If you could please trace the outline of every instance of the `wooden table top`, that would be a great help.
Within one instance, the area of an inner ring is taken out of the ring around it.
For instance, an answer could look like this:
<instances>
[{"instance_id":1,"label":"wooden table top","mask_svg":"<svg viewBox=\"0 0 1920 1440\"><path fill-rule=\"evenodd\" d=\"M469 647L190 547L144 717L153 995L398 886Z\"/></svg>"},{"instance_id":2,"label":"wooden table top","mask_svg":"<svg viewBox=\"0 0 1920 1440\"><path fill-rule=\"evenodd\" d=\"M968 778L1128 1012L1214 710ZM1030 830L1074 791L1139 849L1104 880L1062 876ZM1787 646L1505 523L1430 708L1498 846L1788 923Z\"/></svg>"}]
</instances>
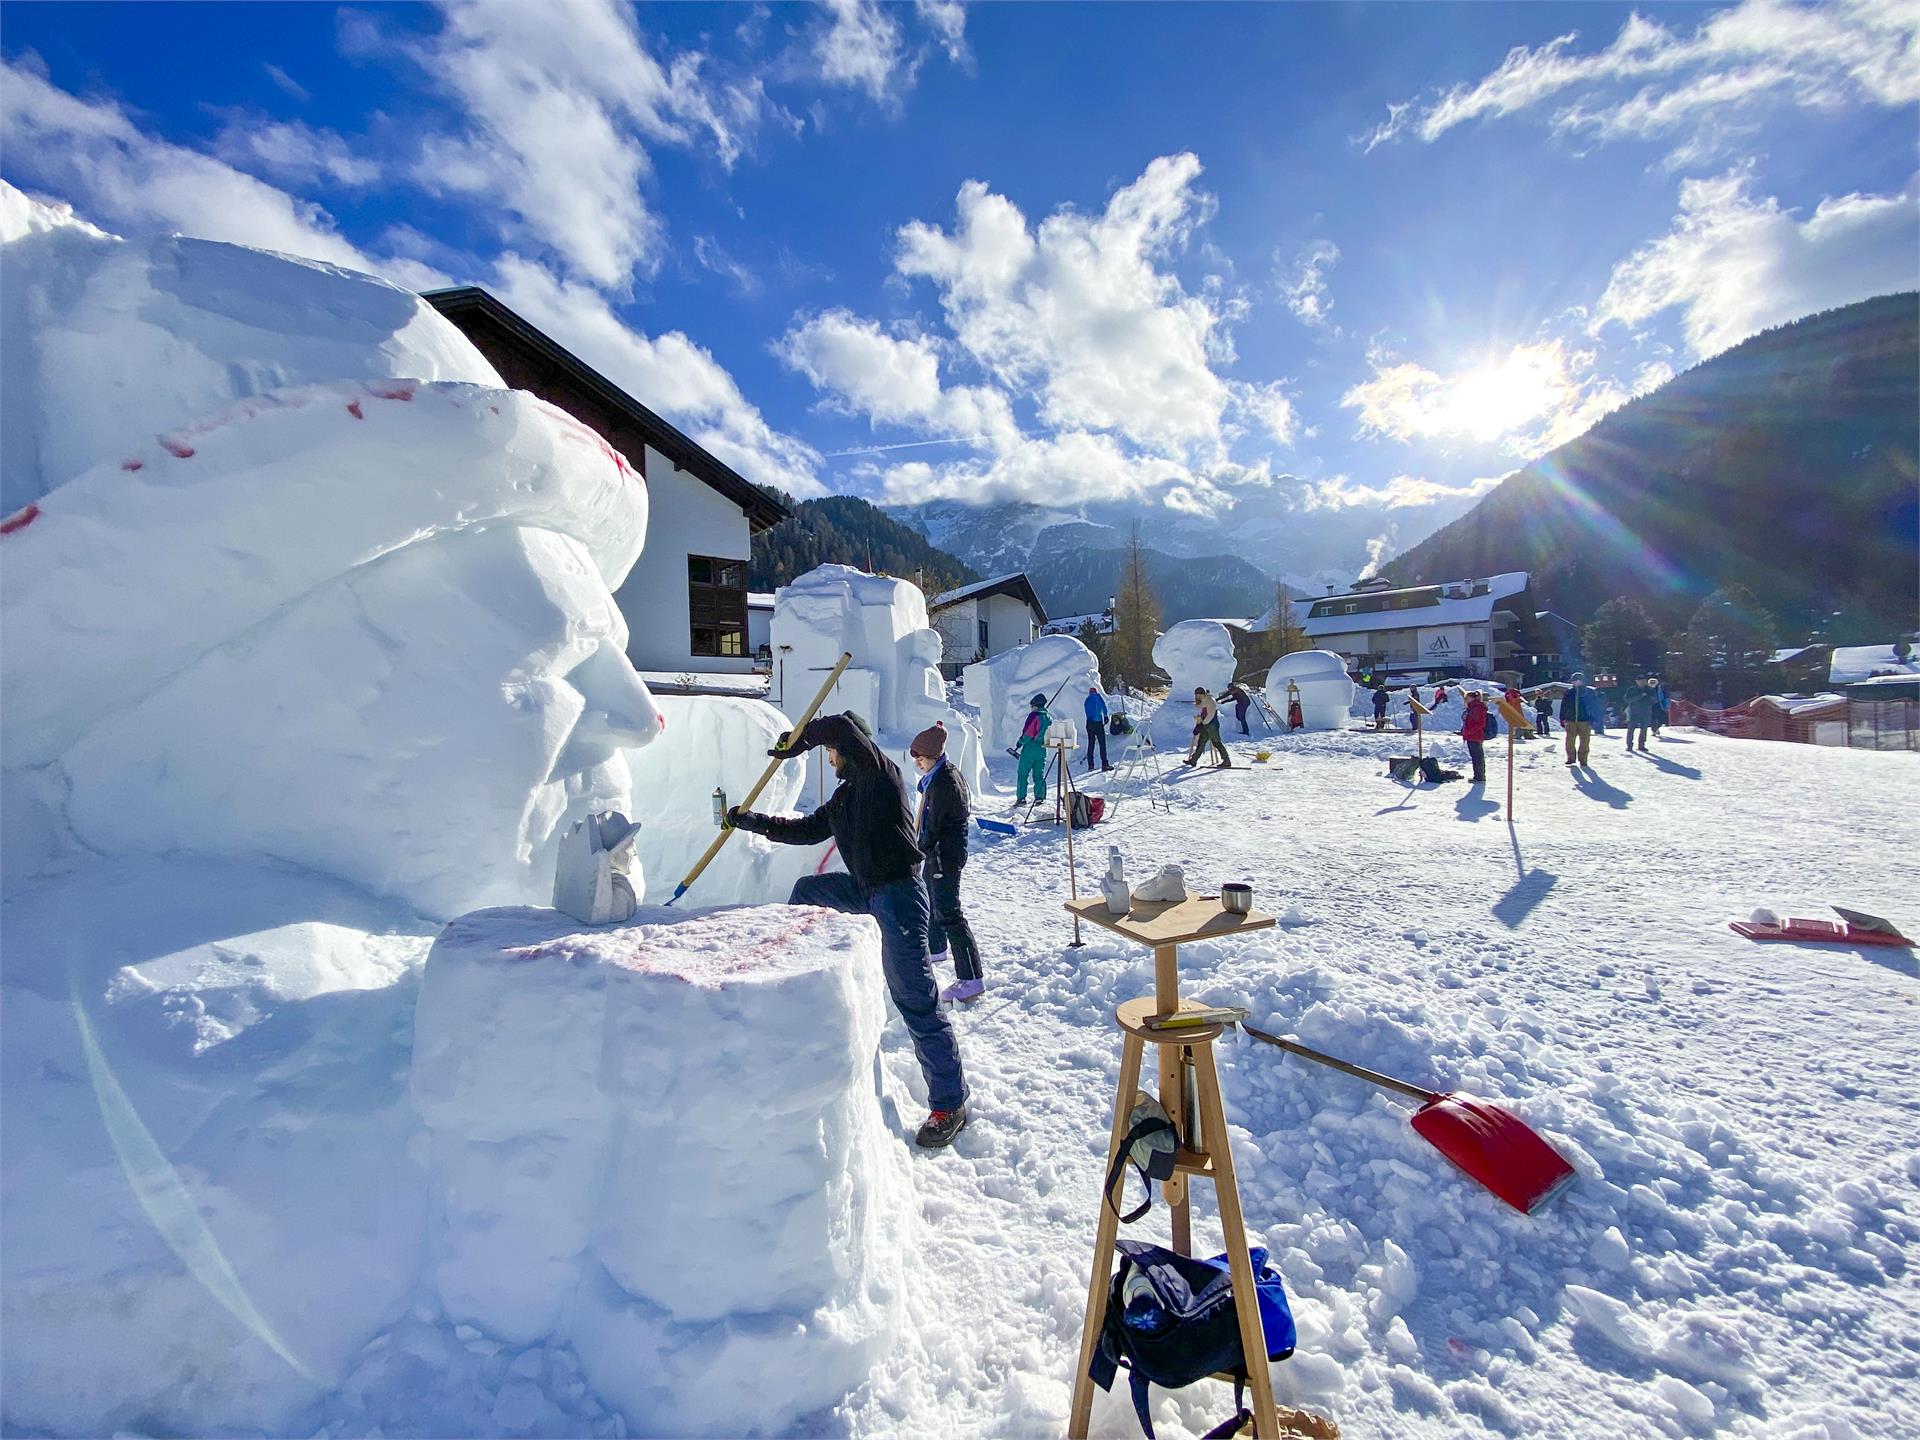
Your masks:
<instances>
[{"instance_id":1,"label":"wooden table top","mask_svg":"<svg viewBox=\"0 0 1920 1440\"><path fill-rule=\"evenodd\" d=\"M1065 908L1081 918L1143 944L1158 947L1202 939L1219 939L1272 927L1277 923L1274 916L1256 911L1243 915L1226 911L1218 896L1191 896L1180 902L1134 902L1127 915L1113 915L1107 908L1104 898L1097 895L1085 899L1066 902Z\"/></svg>"}]
</instances>

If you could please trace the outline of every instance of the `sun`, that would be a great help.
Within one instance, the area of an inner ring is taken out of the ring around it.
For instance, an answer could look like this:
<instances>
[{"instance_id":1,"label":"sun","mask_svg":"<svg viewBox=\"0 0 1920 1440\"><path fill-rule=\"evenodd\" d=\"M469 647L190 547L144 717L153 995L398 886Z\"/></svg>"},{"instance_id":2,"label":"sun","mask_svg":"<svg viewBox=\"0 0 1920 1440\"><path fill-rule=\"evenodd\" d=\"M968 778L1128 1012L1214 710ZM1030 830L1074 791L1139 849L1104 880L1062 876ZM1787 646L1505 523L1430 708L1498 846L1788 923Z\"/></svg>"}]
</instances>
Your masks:
<instances>
[{"instance_id":1,"label":"sun","mask_svg":"<svg viewBox=\"0 0 1920 1440\"><path fill-rule=\"evenodd\" d=\"M1559 368L1553 357L1528 347L1518 347L1504 361L1470 370L1452 381L1439 407L1444 429L1489 443L1523 426L1554 408L1561 388Z\"/></svg>"}]
</instances>

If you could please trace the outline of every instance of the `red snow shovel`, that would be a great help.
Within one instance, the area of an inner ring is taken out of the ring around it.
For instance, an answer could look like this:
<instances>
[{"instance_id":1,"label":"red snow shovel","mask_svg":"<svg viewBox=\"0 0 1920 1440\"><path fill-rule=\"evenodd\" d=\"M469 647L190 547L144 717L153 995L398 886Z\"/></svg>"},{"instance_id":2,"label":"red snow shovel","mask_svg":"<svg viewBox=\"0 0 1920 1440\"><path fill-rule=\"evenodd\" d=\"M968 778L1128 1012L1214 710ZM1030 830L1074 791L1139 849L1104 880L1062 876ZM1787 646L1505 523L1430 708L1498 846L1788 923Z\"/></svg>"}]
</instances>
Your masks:
<instances>
[{"instance_id":1,"label":"red snow shovel","mask_svg":"<svg viewBox=\"0 0 1920 1440\"><path fill-rule=\"evenodd\" d=\"M1410 1122L1414 1130L1469 1176L1514 1208L1532 1214L1574 1179L1574 1169L1548 1143L1511 1112L1469 1096L1434 1092L1321 1053L1290 1039L1272 1035L1242 1022L1242 1027L1251 1037L1423 1103Z\"/></svg>"}]
</instances>

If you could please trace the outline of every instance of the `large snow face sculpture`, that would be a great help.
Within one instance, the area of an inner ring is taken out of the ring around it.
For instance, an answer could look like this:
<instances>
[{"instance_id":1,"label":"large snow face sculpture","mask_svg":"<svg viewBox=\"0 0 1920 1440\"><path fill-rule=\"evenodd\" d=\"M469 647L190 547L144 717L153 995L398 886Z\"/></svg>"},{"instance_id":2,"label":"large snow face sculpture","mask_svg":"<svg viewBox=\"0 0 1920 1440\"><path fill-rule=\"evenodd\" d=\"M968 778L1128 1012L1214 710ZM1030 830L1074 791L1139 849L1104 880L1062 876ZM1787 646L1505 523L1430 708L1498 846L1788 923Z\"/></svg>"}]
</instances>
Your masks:
<instances>
[{"instance_id":1,"label":"large snow face sculpture","mask_svg":"<svg viewBox=\"0 0 1920 1440\"><path fill-rule=\"evenodd\" d=\"M980 711L987 744L1001 750L1013 745L1020 736L1034 693L1050 696L1056 719L1082 724L1082 703L1090 687L1098 685L1100 676L1097 660L1088 648L1069 635L1043 636L1027 644L967 667L961 672L965 698Z\"/></svg>"},{"instance_id":2,"label":"large snow face sculpture","mask_svg":"<svg viewBox=\"0 0 1920 1440\"><path fill-rule=\"evenodd\" d=\"M1298 693L1305 729L1341 729L1347 725L1355 687L1340 657L1332 652L1314 650L1293 653L1277 660L1269 671L1265 687L1269 703L1283 718L1294 693Z\"/></svg>"},{"instance_id":3,"label":"large snow face sculpture","mask_svg":"<svg viewBox=\"0 0 1920 1440\"><path fill-rule=\"evenodd\" d=\"M1177 699L1190 696L1195 688L1204 688L1217 696L1234 679L1236 660L1231 631L1218 621L1197 619L1179 622L1157 638L1152 653L1154 664L1169 675L1172 695Z\"/></svg>"},{"instance_id":4,"label":"large snow face sculpture","mask_svg":"<svg viewBox=\"0 0 1920 1440\"><path fill-rule=\"evenodd\" d=\"M631 808L624 748L649 743L664 722L624 652L627 631L610 592L638 556L647 523L644 484L595 433L528 394L473 387L344 384L268 394L53 490L31 523L5 537L6 765L58 763L68 783L67 817L80 840L102 851L163 850L279 858L347 878L441 916L493 902L546 900L560 825L594 808Z\"/></svg>"}]
</instances>

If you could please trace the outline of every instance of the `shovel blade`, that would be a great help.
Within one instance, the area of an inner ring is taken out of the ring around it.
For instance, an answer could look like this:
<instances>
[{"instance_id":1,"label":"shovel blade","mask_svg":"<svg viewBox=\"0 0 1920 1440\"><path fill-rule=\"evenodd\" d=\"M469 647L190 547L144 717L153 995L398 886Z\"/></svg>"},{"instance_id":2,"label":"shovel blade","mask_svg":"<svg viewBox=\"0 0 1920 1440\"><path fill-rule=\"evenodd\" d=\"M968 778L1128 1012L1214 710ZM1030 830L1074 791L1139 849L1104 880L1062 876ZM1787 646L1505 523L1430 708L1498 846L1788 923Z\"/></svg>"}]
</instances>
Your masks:
<instances>
[{"instance_id":1,"label":"shovel blade","mask_svg":"<svg viewBox=\"0 0 1920 1440\"><path fill-rule=\"evenodd\" d=\"M1428 1102L1412 1118L1413 1129L1468 1175L1515 1209L1531 1214L1572 1180L1575 1173L1569 1163L1533 1130L1509 1111L1469 1096L1441 1095Z\"/></svg>"}]
</instances>

